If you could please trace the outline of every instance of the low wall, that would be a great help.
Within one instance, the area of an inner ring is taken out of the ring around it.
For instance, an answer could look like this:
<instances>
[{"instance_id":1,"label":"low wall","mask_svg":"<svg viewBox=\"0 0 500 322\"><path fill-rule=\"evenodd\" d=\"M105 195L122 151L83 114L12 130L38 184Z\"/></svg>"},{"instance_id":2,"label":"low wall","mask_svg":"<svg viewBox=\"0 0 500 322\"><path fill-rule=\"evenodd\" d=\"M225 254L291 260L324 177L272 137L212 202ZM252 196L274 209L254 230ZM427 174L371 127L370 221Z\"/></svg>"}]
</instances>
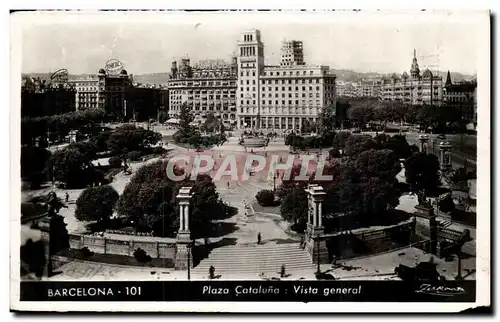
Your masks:
<instances>
[{"instance_id":1,"label":"low wall","mask_svg":"<svg viewBox=\"0 0 500 322\"><path fill-rule=\"evenodd\" d=\"M409 244L415 228L415 221L412 219L391 226L371 227L364 228L327 234L323 237L326 241L330 259L334 258L339 259L352 258L369 254L377 253L393 247L394 241L397 244Z\"/></svg>"},{"instance_id":2,"label":"low wall","mask_svg":"<svg viewBox=\"0 0 500 322\"><path fill-rule=\"evenodd\" d=\"M69 234L69 244L71 249L79 249L86 247L91 251L96 253L132 256L136 249L141 248L149 255L153 258L166 258L175 259L176 250L176 246L175 242L167 241L158 241L160 240L151 241L139 240L141 241L129 240L121 240L108 237L104 237L89 235L83 235Z\"/></svg>"}]
</instances>

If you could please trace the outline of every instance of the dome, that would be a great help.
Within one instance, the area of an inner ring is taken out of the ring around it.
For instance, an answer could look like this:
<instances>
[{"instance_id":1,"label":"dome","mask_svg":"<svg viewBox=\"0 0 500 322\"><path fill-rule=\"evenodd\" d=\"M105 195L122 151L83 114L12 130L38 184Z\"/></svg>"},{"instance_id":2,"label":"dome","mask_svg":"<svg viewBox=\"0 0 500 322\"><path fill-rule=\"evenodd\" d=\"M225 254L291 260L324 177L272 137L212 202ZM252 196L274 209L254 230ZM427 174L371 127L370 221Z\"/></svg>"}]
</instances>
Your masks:
<instances>
[{"instance_id":1,"label":"dome","mask_svg":"<svg viewBox=\"0 0 500 322\"><path fill-rule=\"evenodd\" d=\"M404 79L408 79L409 76L408 75L406 71L404 73L403 71L402 78Z\"/></svg>"},{"instance_id":2,"label":"dome","mask_svg":"<svg viewBox=\"0 0 500 322\"><path fill-rule=\"evenodd\" d=\"M397 79L398 78L396 74L394 72L391 77L393 79Z\"/></svg>"},{"instance_id":3,"label":"dome","mask_svg":"<svg viewBox=\"0 0 500 322\"><path fill-rule=\"evenodd\" d=\"M127 72L124 68L121 72L122 75L127 75Z\"/></svg>"},{"instance_id":4,"label":"dome","mask_svg":"<svg viewBox=\"0 0 500 322\"><path fill-rule=\"evenodd\" d=\"M104 69L100 69L99 72L99 74L105 74L106 73Z\"/></svg>"},{"instance_id":5,"label":"dome","mask_svg":"<svg viewBox=\"0 0 500 322\"><path fill-rule=\"evenodd\" d=\"M428 69L426 69L423 74L423 76L422 74L423 78L432 78L433 75L432 74L430 70Z\"/></svg>"}]
</instances>

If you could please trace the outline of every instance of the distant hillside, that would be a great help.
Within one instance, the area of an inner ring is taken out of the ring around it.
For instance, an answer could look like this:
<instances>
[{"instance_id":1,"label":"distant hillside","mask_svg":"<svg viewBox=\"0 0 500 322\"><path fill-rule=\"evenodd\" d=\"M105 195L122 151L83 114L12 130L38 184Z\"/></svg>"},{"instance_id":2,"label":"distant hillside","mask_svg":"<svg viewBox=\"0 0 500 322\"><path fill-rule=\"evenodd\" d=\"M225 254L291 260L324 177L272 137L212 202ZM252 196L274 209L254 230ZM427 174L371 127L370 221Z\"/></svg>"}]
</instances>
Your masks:
<instances>
[{"instance_id":1,"label":"distant hillside","mask_svg":"<svg viewBox=\"0 0 500 322\"><path fill-rule=\"evenodd\" d=\"M150 84L166 84L168 80L168 77L169 73L165 72L161 73L155 73L149 74L133 75L134 81L139 83Z\"/></svg>"},{"instance_id":2,"label":"distant hillside","mask_svg":"<svg viewBox=\"0 0 500 322\"><path fill-rule=\"evenodd\" d=\"M336 74L337 80L349 82L354 82L366 79L385 77L390 77L392 73L383 74L381 73L367 73L357 72L352 70L342 69L337 70L333 69L332 71ZM161 73L139 74L133 74L134 81L139 83L148 84L166 84L168 80L168 72L159 72ZM458 82L474 78L476 76L466 75L455 72L450 72L453 82ZM23 76L40 77L43 79L50 79L50 73L34 73L32 74L23 74ZM89 74L70 74L69 79L71 80L87 76ZM445 81L447 72L441 71L438 74L443 78L443 82ZM400 77L401 73L395 73Z\"/></svg>"}]
</instances>

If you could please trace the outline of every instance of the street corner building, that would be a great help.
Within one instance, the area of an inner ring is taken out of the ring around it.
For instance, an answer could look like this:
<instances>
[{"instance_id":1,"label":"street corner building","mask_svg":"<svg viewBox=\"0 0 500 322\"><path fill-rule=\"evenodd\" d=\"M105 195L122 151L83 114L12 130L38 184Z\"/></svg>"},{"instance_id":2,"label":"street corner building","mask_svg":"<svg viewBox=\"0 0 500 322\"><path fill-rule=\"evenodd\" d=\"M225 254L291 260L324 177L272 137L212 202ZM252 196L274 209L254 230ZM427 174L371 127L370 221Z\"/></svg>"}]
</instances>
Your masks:
<instances>
[{"instance_id":1,"label":"street corner building","mask_svg":"<svg viewBox=\"0 0 500 322\"><path fill-rule=\"evenodd\" d=\"M270 66L265 64L265 48L259 29L241 33L237 46L237 52L229 64L219 60L203 61L191 67L189 58L181 59L179 66L177 62L173 62L169 81L170 99L169 117L177 117L182 104L187 104L196 117L204 118L210 112L222 119L225 125L240 129L250 128L288 130L300 130L305 121L316 122L323 108L334 108L336 101L336 78L328 66L308 65L304 62L303 42L294 40L282 41L280 65Z\"/></svg>"}]
</instances>

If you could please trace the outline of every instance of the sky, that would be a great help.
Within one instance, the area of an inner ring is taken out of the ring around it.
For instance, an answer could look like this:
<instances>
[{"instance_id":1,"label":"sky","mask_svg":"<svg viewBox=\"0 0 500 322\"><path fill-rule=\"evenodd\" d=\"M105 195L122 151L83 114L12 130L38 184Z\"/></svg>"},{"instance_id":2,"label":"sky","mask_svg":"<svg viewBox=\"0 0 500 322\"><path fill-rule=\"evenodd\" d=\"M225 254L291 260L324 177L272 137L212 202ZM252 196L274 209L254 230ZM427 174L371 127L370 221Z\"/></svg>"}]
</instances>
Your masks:
<instances>
[{"instance_id":1,"label":"sky","mask_svg":"<svg viewBox=\"0 0 500 322\"><path fill-rule=\"evenodd\" d=\"M172 61L187 56L194 62L205 59L228 58L238 49L236 44L242 32L252 29L260 29L265 47L265 65L279 64L280 45L283 39L304 41L304 58L307 64L327 65L335 69L349 69L361 72L399 73L409 71L415 48L421 69L428 67L433 70L449 71L475 75L479 58L478 41L481 36L478 22L486 17L479 14L449 12L436 14L415 12L375 13L283 13L223 13L185 14L164 12L153 14L99 14L95 13L43 15L19 17L22 43L22 73L48 73L65 67L71 74L96 73L110 59L119 59L130 74L169 72Z\"/></svg>"}]
</instances>

